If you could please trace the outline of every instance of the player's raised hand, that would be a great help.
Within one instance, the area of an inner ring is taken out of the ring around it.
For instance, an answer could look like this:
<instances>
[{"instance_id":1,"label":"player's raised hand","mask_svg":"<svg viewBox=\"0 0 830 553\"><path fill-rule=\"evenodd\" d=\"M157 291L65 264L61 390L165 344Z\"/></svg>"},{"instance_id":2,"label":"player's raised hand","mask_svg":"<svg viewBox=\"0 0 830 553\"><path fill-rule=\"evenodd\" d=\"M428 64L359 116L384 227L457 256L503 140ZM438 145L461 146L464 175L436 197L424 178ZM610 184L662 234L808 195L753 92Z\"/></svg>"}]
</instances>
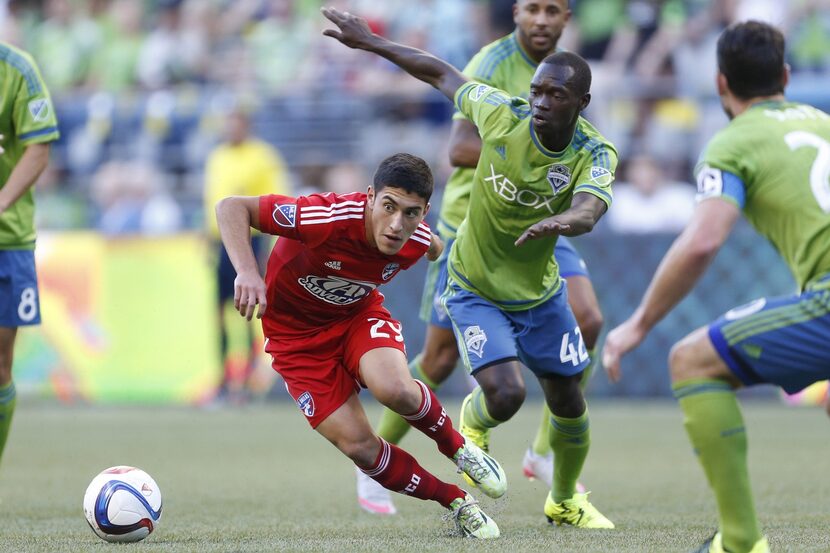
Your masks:
<instances>
[{"instance_id":1,"label":"player's raised hand","mask_svg":"<svg viewBox=\"0 0 830 553\"><path fill-rule=\"evenodd\" d=\"M620 367L620 363L622 356L635 348L642 342L647 333L639 326L635 320L629 318L625 322L611 330L607 336L605 342L602 352L602 363L609 378L612 382L619 382L622 375Z\"/></svg>"},{"instance_id":2,"label":"player's raised hand","mask_svg":"<svg viewBox=\"0 0 830 553\"><path fill-rule=\"evenodd\" d=\"M515 242L515 246L521 246L526 241L556 234L557 235L570 230L570 225L559 222L554 216L543 220L533 225L524 232Z\"/></svg>"},{"instance_id":3,"label":"player's raised hand","mask_svg":"<svg viewBox=\"0 0 830 553\"><path fill-rule=\"evenodd\" d=\"M334 38L350 48L365 49L374 35L365 19L350 14L349 12L342 12L334 8L328 7L321 9L321 13L338 27L340 30L330 29L323 30L324 35Z\"/></svg>"},{"instance_id":4,"label":"player's raised hand","mask_svg":"<svg viewBox=\"0 0 830 553\"><path fill-rule=\"evenodd\" d=\"M234 282L234 306L240 313L244 317L250 322L256 310L258 304L259 308L256 314L257 319L261 319L265 312L267 305L266 285L258 272L244 272L238 274Z\"/></svg>"}]
</instances>

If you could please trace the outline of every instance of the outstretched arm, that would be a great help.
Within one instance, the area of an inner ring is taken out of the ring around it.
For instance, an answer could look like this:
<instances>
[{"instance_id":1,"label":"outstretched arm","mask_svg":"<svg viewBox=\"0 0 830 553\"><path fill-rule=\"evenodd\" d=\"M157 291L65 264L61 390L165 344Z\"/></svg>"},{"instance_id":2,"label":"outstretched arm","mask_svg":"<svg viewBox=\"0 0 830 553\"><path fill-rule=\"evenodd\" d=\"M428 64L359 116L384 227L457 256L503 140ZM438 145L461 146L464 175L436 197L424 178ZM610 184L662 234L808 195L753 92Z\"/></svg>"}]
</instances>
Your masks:
<instances>
[{"instance_id":1,"label":"outstretched arm","mask_svg":"<svg viewBox=\"0 0 830 553\"><path fill-rule=\"evenodd\" d=\"M217 203L215 210L222 241L237 274L234 284L234 306L247 320L251 320L258 304L257 318L263 318L267 304L266 286L259 270L251 244L250 227L258 228L259 197L228 197Z\"/></svg>"},{"instance_id":2,"label":"outstretched arm","mask_svg":"<svg viewBox=\"0 0 830 553\"><path fill-rule=\"evenodd\" d=\"M452 101L456 92L468 79L450 64L424 51L393 42L373 33L365 20L346 12L341 12L334 8L321 8L322 14L336 25L338 29L325 29L322 34L336 39L348 47L368 51L384 57L410 74L436 88Z\"/></svg>"},{"instance_id":3,"label":"outstretched arm","mask_svg":"<svg viewBox=\"0 0 830 553\"><path fill-rule=\"evenodd\" d=\"M610 379L615 382L620 379L620 360L622 356L636 347L643 341L650 330L677 304L691 291L728 237L740 214L739 208L733 203L717 199L710 199L699 204L692 219L682 233L674 242L659 265L653 278L638 307L626 321L611 331L606 339L602 357L604 367Z\"/></svg>"},{"instance_id":4,"label":"outstretched arm","mask_svg":"<svg viewBox=\"0 0 830 553\"><path fill-rule=\"evenodd\" d=\"M535 224L526 230L516 241L514 245L519 246L526 241L556 234L566 236L577 236L591 231L596 223L605 212L607 208L605 202L592 194L581 192L574 195L571 207L562 213L547 218Z\"/></svg>"}]
</instances>

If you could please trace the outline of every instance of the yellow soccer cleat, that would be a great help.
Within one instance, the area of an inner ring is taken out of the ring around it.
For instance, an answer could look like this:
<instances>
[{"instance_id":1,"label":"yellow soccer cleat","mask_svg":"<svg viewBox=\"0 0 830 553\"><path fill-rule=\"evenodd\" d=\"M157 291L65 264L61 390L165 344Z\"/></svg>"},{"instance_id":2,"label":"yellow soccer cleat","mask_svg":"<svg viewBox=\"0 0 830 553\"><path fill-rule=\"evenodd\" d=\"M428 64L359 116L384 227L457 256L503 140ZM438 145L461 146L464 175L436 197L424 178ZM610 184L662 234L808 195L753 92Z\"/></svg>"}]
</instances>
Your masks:
<instances>
[{"instance_id":1,"label":"yellow soccer cleat","mask_svg":"<svg viewBox=\"0 0 830 553\"><path fill-rule=\"evenodd\" d=\"M720 531L717 531L712 537L707 540L697 549L692 553L729 553L731 552L723 548L722 541L722 535ZM748 553L770 553L770 549L766 537L763 537L755 543L753 547Z\"/></svg>"},{"instance_id":2,"label":"yellow soccer cleat","mask_svg":"<svg viewBox=\"0 0 830 553\"><path fill-rule=\"evenodd\" d=\"M545 515L550 523L559 525L568 524L578 528L599 529L611 529L615 528L614 524L595 508L587 499L589 492L584 493L577 493L571 498L557 504L548 493L544 508Z\"/></svg>"},{"instance_id":3,"label":"yellow soccer cleat","mask_svg":"<svg viewBox=\"0 0 830 553\"><path fill-rule=\"evenodd\" d=\"M462 403L459 419L459 433L463 435L467 441L475 444L485 453L489 453L489 445L490 429L480 430L472 428L464 423L464 413L467 406L471 399L471 395L467 395L464 399ZM479 484L471 478L465 472L462 475L465 481L472 486L476 486Z\"/></svg>"}]
</instances>

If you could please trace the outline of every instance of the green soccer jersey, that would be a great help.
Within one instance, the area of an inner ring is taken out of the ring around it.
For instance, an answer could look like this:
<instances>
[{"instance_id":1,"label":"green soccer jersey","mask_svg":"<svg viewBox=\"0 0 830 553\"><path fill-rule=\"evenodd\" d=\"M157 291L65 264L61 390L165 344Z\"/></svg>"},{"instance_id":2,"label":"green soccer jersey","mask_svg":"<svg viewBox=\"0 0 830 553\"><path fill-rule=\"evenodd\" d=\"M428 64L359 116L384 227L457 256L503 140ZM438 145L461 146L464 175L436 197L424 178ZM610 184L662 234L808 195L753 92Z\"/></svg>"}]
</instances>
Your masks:
<instances>
[{"instance_id":1,"label":"green soccer jersey","mask_svg":"<svg viewBox=\"0 0 830 553\"><path fill-rule=\"evenodd\" d=\"M537 63L522 49L515 32L485 46L469 62L463 72L469 78L505 91L510 95L527 98L531 81L537 68ZM466 215L475 168L456 168L446 183L442 201L438 225L439 234L446 239L454 237L459 226ZM462 119L466 117L457 111L453 119Z\"/></svg>"},{"instance_id":2,"label":"green soccer jersey","mask_svg":"<svg viewBox=\"0 0 830 553\"><path fill-rule=\"evenodd\" d=\"M2 97L0 101L0 132L3 136L0 146L6 151L0 155L0 189L4 186L28 145L55 141L59 135L51 99L38 70L30 55L5 43L0 43L0 80L2 84ZM20 198L0 215L0 249L33 249L35 240L34 219L34 200L32 186Z\"/></svg>"},{"instance_id":3,"label":"green soccer jersey","mask_svg":"<svg viewBox=\"0 0 830 553\"><path fill-rule=\"evenodd\" d=\"M482 138L482 151L475 174L467 215L461 224L449 257L449 275L462 286L506 310L522 310L532 308L552 296L560 286L559 270L553 255L556 236L530 240L518 248L513 244L525 230L537 222L569 209L574 193L584 192L597 196L609 206L612 200L611 187L617 160L616 150L584 119L580 117L571 143L562 152L551 152L543 146L533 130L527 100L509 96L502 91L476 82L469 82L456 91L455 102L460 111L476 125Z\"/></svg>"},{"instance_id":4,"label":"green soccer jersey","mask_svg":"<svg viewBox=\"0 0 830 553\"><path fill-rule=\"evenodd\" d=\"M768 239L788 264L800 288L830 271L830 116L812 106L796 103L775 101L755 104L733 120L709 142L696 169L699 200L720 196L736 203L756 230Z\"/></svg>"}]
</instances>

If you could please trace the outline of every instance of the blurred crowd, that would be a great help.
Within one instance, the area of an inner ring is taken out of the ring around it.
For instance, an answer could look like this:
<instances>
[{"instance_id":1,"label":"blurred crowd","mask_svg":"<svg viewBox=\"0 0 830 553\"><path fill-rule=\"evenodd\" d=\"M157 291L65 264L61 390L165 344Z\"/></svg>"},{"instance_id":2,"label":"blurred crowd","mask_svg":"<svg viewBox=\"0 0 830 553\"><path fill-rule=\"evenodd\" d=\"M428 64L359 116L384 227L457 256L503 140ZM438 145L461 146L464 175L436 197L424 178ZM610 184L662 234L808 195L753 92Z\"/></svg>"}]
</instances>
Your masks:
<instances>
[{"instance_id":1,"label":"blurred crowd","mask_svg":"<svg viewBox=\"0 0 830 553\"><path fill-rule=\"evenodd\" d=\"M366 169L393 151L408 151L425 157L436 170L438 184L447 177L446 137L451 106L427 86L407 76L382 59L347 49L320 35L327 22L319 14L320 5L332 5L366 17L374 31L404 43L425 49L461 67L484 44L512 31L511 0L6 0L0 3L0 38L32 52L55 99L63 139L54 148L55 160L41 187L41 226L66 228L96 226L108 232L164 232L201 227L205 159L222 137L225 113L243 108L250 114L254 133L280 150L291 172L294 191L363 189L367 180ZM634 214L640 205L665 210L691 194L691 170L703 143L726 122L714 90L715 44L719 32L731 22L753 18L775 23L786 33L793 78L789 96L830 109L830 0L571 0L573 16L559 45L588 58L594 73L593 100L586 115L620 149L619 189ZM652 221L646 232L677 231L677 216ZM148 220L156 223L142 226L136 215L150 205ZM632 230L619 220L612 225L623 233Z\"/></svg>"}]
</instances>

